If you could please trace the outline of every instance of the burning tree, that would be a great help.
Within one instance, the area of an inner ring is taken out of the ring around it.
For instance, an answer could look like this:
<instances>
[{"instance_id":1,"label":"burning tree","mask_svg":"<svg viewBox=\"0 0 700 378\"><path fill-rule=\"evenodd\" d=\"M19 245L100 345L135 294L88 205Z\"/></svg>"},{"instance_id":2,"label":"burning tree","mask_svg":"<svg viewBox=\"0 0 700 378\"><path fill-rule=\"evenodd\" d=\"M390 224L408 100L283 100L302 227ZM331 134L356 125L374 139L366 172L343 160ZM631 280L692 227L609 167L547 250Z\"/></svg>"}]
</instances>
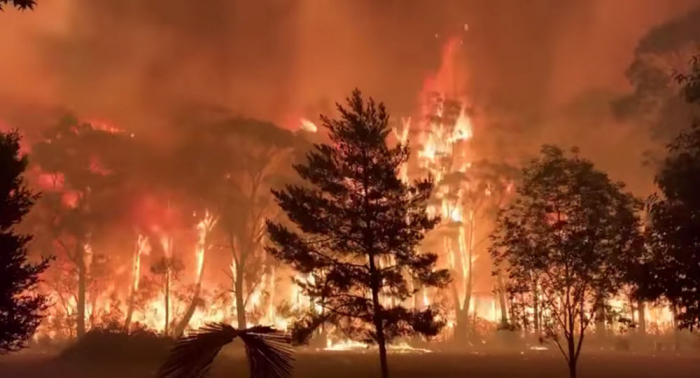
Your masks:
<instances>
[{"instance_id":1,"label":"burning tree","mask_svg":"<svg viewBox=\"0 0 700 378\"><path fill-rule=\"evenodd\" d=\"M389 377L385 345L396 337L417 333L428 336L436 335L444 323L436 320L436 310L429 307L423 310L405 308L402 304L414 294L408 281L412 279L424 286L444 287L449 281L448 271L434 269L438 255L416 252L425 232L436 226L440 219L427 216L426 207L433 188L432 180L418 180L411 184L405 183L398 174L409 156L408 146L400 144L392 149L387 146L386 139L390 132L388 115L383 104L377 104L371 99L365 103L357 89L348 100L348 108L337 105L342 118L336 121L322 116L323 124L329 131L332 144L319 144L307 156L306 164L294 165L295 170L309 186L287 185L283 191L272 191L278 203L299 231L293 230L273 221L266 222L273 246L267 249L272 255L289 264L309 279L296 281L313 302L309 314L295 326L298 340L307 339L315 329L325 323L333 324L340 331L355 339L378 343L382 376Z\"/></svg>"},{"instance_id":2,"label":"burning tree","mask_svg":"<svg viewBox=\"0 0 700 378\"><path fill-rule=\"evenodd\" d=\"M626 266L641 253L640 221L636 212L640 210L640 201L623 191L623 184L611 182L606 174L596 170L591 162L577 156L569 157L558 147L544 146L540 158L533 160L523 171L523 184L517 189L518 196L511 205L507 206L498 219L491 250L497 269L505 269L513 291L521 293L538 293L537 299L544 335L554 341L567 361L571 378L576 377L576 368L586 331L591 323L595 322L605 301L619 292L626 277ZM615 315L607 310L607 317Z\"/></svg>"},{"instance_id":3,"label":"burning tree","mask_svg":"<svg viewBox=\"0 0 700 378\"><path fill-rule=\"evenodd\" d=\"M268 122L250 119L228 118L210 120L200 115L196 118L188 120L190 126L196 126L178 155L187 157L187 161L178 166L178 172L185 170L190 173L189 182L191 192L200 198L203 204L217 217L216 228L212 230L221 241L222 245L230 250L232 263L230 268L235 312L239 329L247 327L247 310L254 293L266 286L271 295L274 288L274 267L268 264L262 247L265 230L264 223L265 218L274 218L279 211L274 204L269 190L279 182L281 175L278 167L285 157L289 159L293 148L298 140L295 135Z\"/></svg>"},{"instance_id":4,"label":"burning tree","mask_svg":"<svg viewBox=\"0 0 700 378\"><path fill-rule=\"evenodd\" d=\"M123 171L116 168L123 164L123 151L128 149L129 138L124 138L113 130L102 130L88 123L82 123L72 117L66 117L55 127L48 130L44 139L32 146L34 162L44 175L50 176L53 183L40 202L45 213L45 236L51 239L47 244L52 248L56 247L59 257L64 257L73 264L76 277L75 302L76 329L78 338L83 336L87 328L88 289L94 277L90 272L106 262L106 255L93 253L93 242L96 237L123 214L123 210L129 207L123 204L129 197L125 192Z\"/></svg>"},{"instance_id":5,"label":"burning tree","mask_svg":"<svg viewBox=\"0 0 700 378\"><path fill-rule=\"evenodd\" d=\"M32 237L15 233L15 228L31 208L38 196L26 187L22 176L27 166L27 157L20 155L20 135L16 130L6 133L0 133L0 163L3 167L0 171L0 354L19 350L34 332L42 318L42 311L46 309L47 297L34 291L39 281L39 276L48 266L48 260L44 259L37 264L32 264L27 261L26 245Z\"/></svg>"}]
</instances>

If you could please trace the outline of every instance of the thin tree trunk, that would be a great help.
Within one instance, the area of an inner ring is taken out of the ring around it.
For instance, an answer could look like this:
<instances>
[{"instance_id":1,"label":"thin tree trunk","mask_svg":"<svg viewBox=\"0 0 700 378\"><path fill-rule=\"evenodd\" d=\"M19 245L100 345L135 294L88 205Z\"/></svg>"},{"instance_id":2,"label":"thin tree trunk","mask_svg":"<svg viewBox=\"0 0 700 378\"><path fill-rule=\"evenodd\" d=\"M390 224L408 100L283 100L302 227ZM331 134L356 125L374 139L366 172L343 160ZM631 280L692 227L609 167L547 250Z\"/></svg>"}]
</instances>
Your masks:
<instances>
[{"instance_id":1,"label":"thin tree trunk","mask_svg":"<svg viewBox=\"0 0 700 378\"><path fill-rule=\"evenodd\" d=\"M536 280L535 283L533 293L533 304L534 328L535 336L540 337L541 333L540 326L540 322L539 299L539 294L538 283Z\"/></svg>"},{"instance_id":2,"label":"thin tree trunk","mask_svg":"<svg viewBox=\"0 0 700 378\"><path fill-rule=\"evenodd\" d=\"M605 313L605 301L601 298L596 299L596 312L595 316L596 316L595 328L596 336L600 339L606 338L605 318L606 314Z\"/></svg>"},{"instance_id":3,"label":"thin tree trunk","mask_svg":"<svg viewBox=\"0 0 700 378\"><path fill-rule=\"evenodd\" d=\"M374 324L376 330L380 361L381 371L381 378L389 378L387 355L386 348L386 341L383 329L383 316L379 296L379 277L378 279L374 258L374 256L370 255L369 259L371 282L371 288L374 313Z\"/></svg>"},{"instance_id":4,"label":"thin tree trunk","mask_svg":"<svg viewBox=\"0 0 700 378\"><path fill-rule=\"evenodd\" d=\"M245 301L244 296L244 274L243 269L238 266L236 268L236 277L234 278L236 307L237 315L238 328L243 329L247 328L246 309Z\"/></svg>"},{"instance_id":5,"label":"thin tree trunk","mask_svg":"<svg viewBox=\"0 0 700 378\"><path fill-rule=\"evenodd\" d=\"M164 302L165 310L165 317L164 334L166 337L170 335L169 331L170 321L170 286L171 274L169 266L166 271L165 278L165 294L164 298L165 304Z\"/></svg>"},{"instance_id":6,"label":"thin tree trunk","mask_svg":"<svg viewBox=\"0 0 700 378\"><path fill-rule=\"evenodd\" d=\"M81 242L77 243L76 251L78 266L78 288L76 316L77 316L76 329L77 337L82 338L86 332L86 326L85 322L86 314L86 297L87 275L87 269L85 261L85 257L84 248Z\"/></svg>"},{"instance_id":7,"label":"thin tree trunk","mask_svg":"<svg viewBox=\"0 0 700 378\"><path fill-rule=\"evenodd\" d=\"M497 276L497 290L500 310L501 326L504 327L508 325L508 311L505 293L505 290L503 282L502 273L499 272Z\"/></svg>"},{"instance_id":8,"label":"thin tree trunk","mask_svg":"<svg viewBox=\"0 0 700 378\"><path fill-rule=\"evenodd\" d=\"M637 302L638 318L638 322L639 326L638 330L640 335L645 336L646 334L646 318L645 314L646 310L646 306L644 301L641 300Z\"/></svg>"}]
</instances>

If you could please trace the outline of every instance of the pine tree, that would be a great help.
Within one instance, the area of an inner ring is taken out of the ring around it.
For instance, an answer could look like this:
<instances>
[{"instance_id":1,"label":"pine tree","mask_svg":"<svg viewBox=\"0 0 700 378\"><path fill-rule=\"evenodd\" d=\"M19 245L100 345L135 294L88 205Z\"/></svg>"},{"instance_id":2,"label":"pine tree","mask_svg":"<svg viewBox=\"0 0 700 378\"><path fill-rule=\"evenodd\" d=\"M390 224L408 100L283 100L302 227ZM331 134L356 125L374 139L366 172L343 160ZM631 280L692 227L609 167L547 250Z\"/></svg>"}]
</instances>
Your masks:
<instances>
[{"instance_id":1,"label":"pine tree","mask_svg":"<svg viewBox=\"0 0 700 378\"><path fill-rule=\"evenodd\" d=\"M22 175L27 165L27 157L20 155L20 135L16 130L6 133L0 133L0 354L15 351L21 349L37 328L42 318L41 312L47 307L47 298L34 291L39 281L39 275L49 266L46 259L36 264L32 264L27 261L27 245L32 236L15 233L15 227L29 211L38 196L26 187Z\"/></svg>"},{"instance_id":2,"label":"pine tree","mask_svg":"<svg viewBox=\"0 0 700 378\"><path fill-rule=\"evenodd\" d=\"M356 89L347 101L349 107L337 106L342 118L336 120L320 117L333 143L315 145L315 149L307 155L307 163L293 166L308 186L288 185L282 190L272 192L277 202L296 228L291 229L279 223L268 221L267 225L272 246L267 248L269 253L290 265L306 278L297 281L303 292L315 302L308 314L294 326L296 340L308 339L313 330L326 323L334 325L337 331L357 340L378 344L382 377L388 377L386 346L393 338L417 334L432 336L439 332L443 323L436 320L437 311L431 307L421 310L401 306L415 291L411 283L417 282L424 286L444 287L449 281L448 271L435 269L437 254L417 252L426 231L433 229L440 220L427 215L427 203L433 187L432 179L419 180L409 184L399 178L399 169L409 156L408 146L400 145L390 148L385 140L390 132L389 117L383 104L370 99L366 102Z\"/></svg>"},{"instance_id":3,"label":"pine tree","mask_svg":"<svg viewBox=\"0 0 700 378\"><path fill-rule=\"evenodd\" d=\"M15 7L16 8L22 10L30 9L31 11L36 5L36 0L0 0L0 11L2 11L4 5L8 4Z\"/></svg>"}]
</instances>

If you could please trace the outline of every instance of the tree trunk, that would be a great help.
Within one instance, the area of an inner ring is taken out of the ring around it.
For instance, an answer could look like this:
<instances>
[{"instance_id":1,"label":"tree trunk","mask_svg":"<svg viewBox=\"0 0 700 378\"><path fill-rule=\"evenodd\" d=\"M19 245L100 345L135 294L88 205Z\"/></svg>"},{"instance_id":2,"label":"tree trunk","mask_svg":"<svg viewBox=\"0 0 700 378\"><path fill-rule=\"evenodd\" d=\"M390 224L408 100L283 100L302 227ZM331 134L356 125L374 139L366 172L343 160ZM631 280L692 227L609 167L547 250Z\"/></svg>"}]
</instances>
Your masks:
<instances>
[{"instance_id":1,"label":"tree trunk","mask_svg":"<svg viewBox=\"0 0 700 378\"><path fill-rule=\"evenodd\" d=\"M243 270L237 264L236 271L236 276L234 277L235 295L237 316L238 328L243 329L247 328L246 309L244 295L244 274Z\"/></svg>"},{"instance_id":2,"label":"tree trunk","mask_svg":"<svg viewBox=\"0 0 700 378\"><path fill-rule=\"evenodd\" d=\"M171 275L170 270L168 267L165 276L165 294L164 298L165 304L164 302L165 310L165 317L164 334L166 337L170 335L169 331L170 321L170 285Z\"/></svg>"},{"instance_id":3,"label":"tree trunk","mask_svg":"<svg viewBox=\"0 0 700 378\"><path fill-rule=\"evenodd\" d=\"M499 304L500 314L500 320L502 328L508 326L508 311L505 293L505 290L503 282L502 273L497 274L497 291Z\"/></svg>"},{"instance_id":4,"label":"tree trunk","mask_svg":"<svg viewBox=\"0 0 700 378\"><path fill-rule=\"evenodd\" d=\"M201 305L202 301L199 296L199 289L198 287L191 302L181 320L177 325L173 333L174 338L180 338L183 334L198 306Z\"/></svg>"},{"instance_id":5,"label":"tree trunk","mask_svg":"<svg viewBox=\"0 0 700 378\"><path fill-rule=\"evenodd\" d=\"M533 293L533 301L534 331L536 337L540 337L541 333L540 328L540 322L539 299L539 293L538 284L536 280L535 283Z\"/></svg>"},{"instance_id":6,"label":"tree trunk","mask_svg":"<svg viewBox=\"0 0 700 378\"><path fill-rule=\"evenodd\" d=\"M567 338L568 351L569 361L568 359L569 374L569 378L577 378L577 362L575 341L572 335L571 337Z\"/></svg>"},{"instance_id":7,"label":"tree trunk","mask_svg":"<svg viewBox=\"0 0 700 378\"><path fill-rule=\"evenodd\" d=\"M597 338L602 339L606 338L605 315L606 317L605 310L605 301L601 298L596 299L596 312L595 331Z\"/></svg>"},{"instance_id":8,"label":"tree trunk","mask_svg":"<svg viewBox=\"0 0 700 378\"><path fill-rule=\"evenodd\" d=\"M379 352L381 371L381 378L389 378L386 348L386 341L383 329L383 319L382 308L380 304L379 293L379 278L377 277L377 273L375 265L374 256L370 255L369 259L371 282L371 289L374 313L373 315L377 338Z\"/></svg>"},{"instance_id":9,"label":"tree trunk","mask_svg":"<svg viewBox=\"0 0 700 378\"><path fill-rule=\"evenodd\" d=\"M467 338L469 323L468 310L464 309L457 308L456 312L454 333L455 341L459 343L466 343Z\"/></svg>"},{"instance_id":10,"label":"tree trunk","mask_svg":"<svg viewBox=\"0 0 700 378\"><path fill-rule=\"evenodd\" d=\"M568 363L569 373L569 377L572 378L576 378L577 376L577 365L576 361L572 361Z\"/></svg>"},{"instance_id":11,"label":"tree trunk","mask_svg":"<svg viewBox=\"0 0 700 378\"><path fill-rule=\"evenodd\" d=\"M87 275L87 269L85 261L84 251L82 243L78 241L76 251L78 266L78 290L76 316L77 316L76 327L77 337L82 339L86 332L85 317L86 319L86 297Z\"/></svg>"},{"instance_id":12,"label":"tree trunk","mask_svg":"<svg viewBox=\"0 0 700 378\"><path fill-rule=\"evenodd\" d=\"M133 315L134 307L134 296L133 292L132 292L129 299L129 303L128 305L126 318L124 326L125 332L129 333L131 323Z\"/></svg>"},{"instance_id":13,"label":"tree trunk","mask_svg":"<svg viewBox=\"0 0 700 378\"><path fill-rule=\"evenodd\" d=\"M646 310L646 306L644 301L641 300L637 302L638 317L638 321L639 327L638 329L641 336L645 336L646 334L646 319L645 314Z\"/></svg>"}]
</instances>

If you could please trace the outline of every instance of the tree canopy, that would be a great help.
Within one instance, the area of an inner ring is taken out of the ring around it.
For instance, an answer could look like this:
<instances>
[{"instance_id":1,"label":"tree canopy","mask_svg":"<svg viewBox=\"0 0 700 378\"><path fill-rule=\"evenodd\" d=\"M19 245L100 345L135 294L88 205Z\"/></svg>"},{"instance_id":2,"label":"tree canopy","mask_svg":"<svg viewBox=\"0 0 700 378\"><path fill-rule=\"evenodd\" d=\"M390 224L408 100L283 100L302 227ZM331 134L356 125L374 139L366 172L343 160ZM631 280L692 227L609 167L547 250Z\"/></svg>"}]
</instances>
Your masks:
<instances>
[{"instance_id":1,"label":"tree canopy","mask_svg":"<svg viewBox=\"0 0 700 378\"><path fill-rule=\"evenodd\" d=\"M3 6L8 4L22 10L30 9L30 10L34 8L36 5L36 0L0 0L0 11L3 10Z\"/></svg>"},{"instance_id":2,"label":"tree canopy","mask_svg":"<svg viewBox=\"0 0 700 378\"><path fill-rule=\"evenodd\" d=\"M544 336L552 338L568 362L571 377L576 377L576 366L586 331L607 299L618 293L626 278L626 268L641 251L640 224L637 213L641 206L640 201L624 191L623 184L612 182L605 173L596 170L591 162L578 156L577 151L571 157L558 147L544 145L541 155L524 168L522 185L517 188L518 197L500 215L493 236L492 255L497 268L506 271L511 291L529 296L533 307L539 306Z\"/></svg>"},{"instance_id":3,"label":"tree canopy","mask_svg":"<svg viewBox=\"0 0 700 378\"><path fill-rule=\"evenodd\" d=\"M656 177L656 182L662 195L652 197L649 205L650 225L648 232L648 249L649 255L639 271L637 295L644 299L655 300L663 297L670 302L676 312L680 327L692 329L700 325L700 191L700 125L696 121L691 128L680 133L668 147L668 155L663 162ZM700 98L699 89L700 66L695 58L690 75L678 77L684 85L683 92L688 102L697 103Z\"/></svg>"}]
</instances>

